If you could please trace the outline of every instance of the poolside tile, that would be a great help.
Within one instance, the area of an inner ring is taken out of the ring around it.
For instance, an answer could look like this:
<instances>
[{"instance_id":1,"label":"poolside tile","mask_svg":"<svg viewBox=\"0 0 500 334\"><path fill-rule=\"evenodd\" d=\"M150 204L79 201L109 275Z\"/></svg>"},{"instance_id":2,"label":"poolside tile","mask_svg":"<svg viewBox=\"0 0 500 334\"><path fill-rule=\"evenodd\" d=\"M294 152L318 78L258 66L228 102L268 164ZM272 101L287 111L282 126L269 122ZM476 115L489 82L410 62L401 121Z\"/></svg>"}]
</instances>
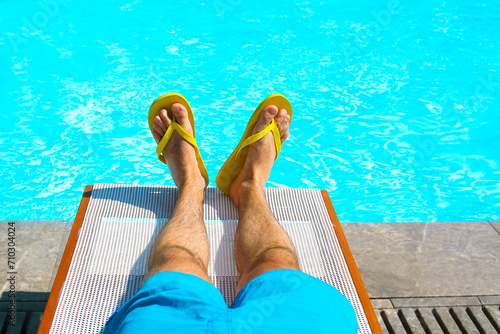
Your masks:
<instances>
[{"instance_id":1,"label":"poolside tile","mask_svg":"<svg viewBox=\"0 0 500 334\"><path fill-rule=\"evenodd\" d=\"M392 298L391 301L395 308L422 307L442 307L467 306L476 305L480 307L481 303L477 297L434 297L432 298Z\"/></svg>"},{"instance_id":2,"label":"poolside tile","mask_svg":"<svg viewBox=\"0 0 500 334\"><path fill-rule=\"evenodd\" d=\"M489 221L490 225L499 233L500 236L500 221Z\"/></svg>"},{"instance_id":3,"label":"poolside tile","mask_svg":"<svg viewBox=\"0 0 500 334\"><path fill-rule=\"evenodd\" d=\"M370 300L373 307L373 308L378 309L392 309L393 307L393 306L390 299L372 299Z\"/></svg>"},{"instance_id":4,"label":"poolside tile","mask_svg":"<svg viewBox=\"0 0 500 334\"><path fill-rule=\"evenodd\" d=\"M483 305L500 305L500 295L497 295L493 296L478 296L479 299Z\"/></svg>"},{"instance_id":5,"label":"poolside tile","mask_svg":"<svg viewBox=\"0 0 500 334\"><path fill-rule=\"evenodd\" d=\"M372 298L411 297L500 295L500 286L497 281L500 276L500 236L487 221L475 223L342 223L345 234L369 295Z\"/></svg>"},{"instance_id":6,"label":"poolside tile","mask_svg":"<svg viewBox=\"0 0 500 334\"><path fill-rule=\"evenodd\" d=\"M21 292L42 292L46 293L50 291L54 277L58 267L59 263L58 257L64 248L69 230L73 222L63 221L15 221L15 228L15 270L17 271L16 284L16 291ZM8 225L6 221L0 222L0 235L7 235L7 231ZM0 248L0 258L7 259L7 248ZM4 301L7 296L3 293L7 290L7 284L5 284L0 292Z\"/></svg>"}]
</instances>

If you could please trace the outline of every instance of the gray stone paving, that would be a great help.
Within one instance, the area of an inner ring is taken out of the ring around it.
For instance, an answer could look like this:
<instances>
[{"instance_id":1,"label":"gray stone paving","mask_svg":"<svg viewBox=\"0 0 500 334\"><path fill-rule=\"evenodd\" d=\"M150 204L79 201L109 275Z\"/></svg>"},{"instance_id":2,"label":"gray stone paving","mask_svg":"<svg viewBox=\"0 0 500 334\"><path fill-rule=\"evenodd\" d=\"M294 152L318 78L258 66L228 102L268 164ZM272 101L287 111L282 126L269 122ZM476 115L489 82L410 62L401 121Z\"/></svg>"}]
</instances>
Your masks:
<instances>
[{"instance_id":1,"label":"gray stone paving","mask_svg":"<svg viewBox=\"0 0 500 334\"><path fill-rule=\"evenodd\" d=\"M403 298L381 299L372 299L371 301L383 332L388 334L397 333L486 333L488 334L500 333L500 308L498 304L494 305L490 305L488 300L484 304L479 297L436 297L432 298ZM497 296L482 296L485 297L499 297Z\"/></svg>"},{"instance_id":2,"label":"gray stone paving","mask_svg":"<svg viewBox=\"0 0 500 334\"><path fill-rule=\"evenodd\" d=\"M369 295L373 298L457 296L483 296L500 295L500 235L489 222L471 223L347 223L342 226Z\"/></svg>"},{"instance_id":3,"label":"gray stone paving","mask_svg":"<svg viewBox=\"0 0 500 334\"><path fill-rule=\"evenodd\" d=\"M50 292L66 242L68 238L72 225L72 221L18 221L15 223L16 241L16 266L17 276L16 287L17 291L44 292ZM8 226L7 222L0 222L0 233L7 241L7 236ZM7 259L7 247L0 247L0 259ZM0 289L0 293L3 293L7 287L7 284L3 284Z\"/></svg>"},{"instance_id":4,"label":"gray stone paving","mask_svg":"<svg viewBox=\"0 0 500 334\"><path fill-rule=\"evenodd\" d=\"M491 221L489 222L492 227L500 234L500 221Z\"/></svg>"},{"instance_id":5,"label":"gray stone paving","mask_svg":"<svg viewBox=\"0 0 500 334\"><path fill-rule=\"evenodd\" d=\"M383 332L388 334L401 333L500 333L500 222L462 223L351 223L341 224L371 300Z\"/></svg>"},{"instance_id":6,"label":"gray stone paving","mask_svg":"<svg viewBox=\"0 0 500 334\"><path fill-rule=\"evenodd\" d=\"M500 283L500 221L473 223L349 223L341 224L384 333L457 333L465 331L485 333L500 333ZM67 221L16 221L16 260L18 276L16 297L19 325L8 328L8 333L36 333L72 224ZM7 283L1 289L0 309L5 310L9 304L6 292ZM7 237L7 222L0 222L0 232ZM0 256L5 259L7 250L0 247ZM0 312L0 320L5 324L6 312Z\"/></svg>"}]
</instances>

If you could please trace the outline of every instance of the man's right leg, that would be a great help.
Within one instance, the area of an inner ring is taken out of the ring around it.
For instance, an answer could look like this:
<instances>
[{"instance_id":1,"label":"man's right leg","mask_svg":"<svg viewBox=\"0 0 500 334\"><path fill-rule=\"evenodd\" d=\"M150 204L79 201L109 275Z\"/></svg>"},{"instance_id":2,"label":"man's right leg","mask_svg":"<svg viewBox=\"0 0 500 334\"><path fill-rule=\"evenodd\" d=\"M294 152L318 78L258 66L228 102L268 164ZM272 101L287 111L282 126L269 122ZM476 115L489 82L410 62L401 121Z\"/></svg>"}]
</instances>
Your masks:
<instances>
[{"instance_id":1,"label":"man's right leg","mask_svg":"<svg viewBox=\"0 0 500 334\"><path fill-rule=\"evenodd\" d=\"M237 293L248 282L259 275L277 269L293 269L300 270L294 246L286 232L280 225L272 213L264 195L264 187L269 177L276 154L274 139L272 133L268 133L265 137L250 146L245 164L242 170L231 186L230 194L233 201L238 207L239 213L239 221L235 238L235 252L236 262L241 275L237 289ZM288 126L290 119L285 110L279 110L274 106L268 106L263 111L254 129L254 134L266 128L271 122L273 118L280 131L282 143L288 137Z\"/></svg>"},{"instance_id":2,"label":"man's right leg","mask_svg":"<svg viewBox=\"0 0 500 334\"><path fill-rule=\"evenodd\" d=\"M148 270L141 287L109 320L102 333L107 334L166 333L205 333L212 323L215 316L227 312L227 307L221 293L213 285L207 273L209 257L209 246L202 213L202 204L206 183L199 170L194 148L175 131L163 151L173 179L178 188L178 197L172 214L153 244L148 261ZM163 109L155 120L154 136L157 141L161 140L171 123L171 119ZM177 121L183 129L192 134L192 130L186 109L181 104L173 104L172 110Z\"/></svg>"},{"instance_id":3,"label":"man's right leg","mask_svg":"<svg viewBox=\"0 0 500 334\"><path fill-rule=\"evenodd\" d=\"M203 218L202 205L204 189L193 185L186 185L179 188L177 201L172 214L154 242L148 260L148 270L143 280L143 282L153 275L163 271L173 271L185 273L197 276L211 283L212 282L207 273L207 269L209 258L209 247Z\"/></svg>"},{"instance_id":4,"label":"man's right leg","mask_svg":"<svg viewBox=\"0 0 500 334\"><path fill-rule=\"evenodd\" d=\"M163 152L173 179L178 188L178 196L175 207L167 223L162 229L153 244L148 261L148 271L144 278L143 282L155 274L164 271L175 271L195 275L209 282L212 282L207 273L207 269L209 258L209 246L203 218L202 205L206 184L199 170L194 148L175 131L166 146ZM158 143L172 122L165 109L155 119L154 136ZM177 103L172 106L172 110L178 123L183 129L192 134L192 130L185 107Z\"/></svg>"}]
</instances>

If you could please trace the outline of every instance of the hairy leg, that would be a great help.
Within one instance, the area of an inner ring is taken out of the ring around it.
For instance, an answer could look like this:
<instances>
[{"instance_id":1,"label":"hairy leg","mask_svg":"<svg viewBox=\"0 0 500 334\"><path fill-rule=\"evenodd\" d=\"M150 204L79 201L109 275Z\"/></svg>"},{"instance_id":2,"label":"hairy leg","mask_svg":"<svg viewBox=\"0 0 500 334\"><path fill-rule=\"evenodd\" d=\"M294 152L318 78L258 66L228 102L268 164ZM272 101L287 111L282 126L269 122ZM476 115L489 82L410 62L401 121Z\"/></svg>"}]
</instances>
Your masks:
<instances>
[{"instance_id":1,"label":"hairy leg","mask_svg":"<svg viewBox=\"0 0 500 334\"><path fill-rule=\"evenodd\" d=\"M235 238L235 254L237 265L241 275L237 290L237 292L252 279L261 274L276 269L293 269L300 270L295 249L289 237L273 215L264 196L264 187L269 177L276 154L273 135L269 132L263 139L250 145L244 167L231 186L230 194L233 201L238 207L239 213L239 222ZM255 127L254 133L261 131L270 124L273 118L280 131L282 143L288 136L288 126L290 119L285 110L279 110L274 106L268 106L263 111L260 118Z\"/></svg>"},{"instance_id":2,"label":"hairy leg","mask_svg":"<svg viewBox=\"0 0 500 334\"><path fill-rule=\"evenodd\" d=\"M183 186L179 191L178 198L173 212L168 221L162 229L153 244L148 261L148 271L144 279L144 281L151 276L162 271L175 271L194 275L211 282L207 273L207 269L209 258L209 247L202 213L203 189L201 190L191 186Z\"/></svg>"},{"instance_id":3,"label":"hairy leg","mask_svg":"<svg viewBox=\"0 0 500 334\"><path fill-rule=\"evenodd\" d=\"M150 254L148 262L148 271L143 281L155 274L162 271L175 271L194 275L211 282L207 272L207 267L209 259L209 246L203 218L202 205L206 184L198 168L195 152L193 147L182 138L178 133L174 132L163 152L173 179L178 187L178 197L172 214L154 242ZM155 120L154 137L159 142L172 122L166 110L162 110ZM192 130L185 107L177 103L171 108L177 122L188 132L192 134Z\"/></svg>"}]
</instances>

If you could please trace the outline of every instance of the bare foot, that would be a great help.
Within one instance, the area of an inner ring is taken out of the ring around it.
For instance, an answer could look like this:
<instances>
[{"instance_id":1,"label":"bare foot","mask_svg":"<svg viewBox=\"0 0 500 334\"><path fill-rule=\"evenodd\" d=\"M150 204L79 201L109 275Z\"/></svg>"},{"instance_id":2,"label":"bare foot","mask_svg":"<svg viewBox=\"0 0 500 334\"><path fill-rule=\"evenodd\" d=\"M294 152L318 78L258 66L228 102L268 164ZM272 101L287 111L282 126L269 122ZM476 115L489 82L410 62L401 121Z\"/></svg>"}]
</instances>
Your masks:
<instances>
[{"instance_id":1,"label":"bare foot","mask_svg":"<svg viewBox=\"0 0 500 334\"><path fill-rule=\"evenodd\" d=\"M277 153L272 132L270 132L260 140L250 145L249 144L248 154L244 166L236 178L231 185L230 190L230 197L237 207L239 202L243 188L248 186L263 189L269 177ZM289 134L288 126L289 128L290 117L284 109L279 110L275 105L270 105L263 110L254 128L253 133L254 134L263 130L270 124L273 118L279 130L282 144L287 138Z\"/></svg>"},{"instance_id":2,"label":"bare foot","mask_svg":"<svg viewBox=\"0 0 500 334\"><path fill-rule=\"evenodd\" d=\"M206 183L199 170L194 147L182 138L177 131L174 131L170 139L162 152L165 158L173 179L177 187L181 188L185 186L192 186L206 188ZM158 144L161 140L172 121L172 117L168 115L166 110L162 109L157 117L155 117L155 122L153 130L153 135ZM192 136L193 133L186 108L181 103L174 103L171 108L172 112L175 117L177 123Z\"/></svg>"}]
</instances>

